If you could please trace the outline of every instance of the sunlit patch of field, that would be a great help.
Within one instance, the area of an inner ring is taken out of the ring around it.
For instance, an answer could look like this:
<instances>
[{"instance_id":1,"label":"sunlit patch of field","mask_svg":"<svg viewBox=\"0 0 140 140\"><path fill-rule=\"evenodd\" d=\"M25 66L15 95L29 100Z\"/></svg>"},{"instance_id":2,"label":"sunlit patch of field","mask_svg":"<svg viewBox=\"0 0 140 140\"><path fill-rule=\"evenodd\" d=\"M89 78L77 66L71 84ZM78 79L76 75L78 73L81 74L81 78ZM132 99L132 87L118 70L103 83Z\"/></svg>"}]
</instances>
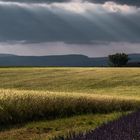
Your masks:
<instances>
[{"instance_id":1,"label":"sunlit patch of field","mask_svg":"<svg viewBox=\"0 0 140 140\"><path fill-rule=\"evenodd\" d=\"M114 96L88 94L74 93L64 93L50 92L38 91L34 91L22 90L24 91L16 90L7 90L3 89L5 90L0 90L0 120L1 126L4 125L12 124L23 123L30 121L38 120L43 119L52 119L71 116L76 115L91 113L107 113L115 111L128 111L137 109L140 105L140 98L136 98L133 96L132 98L125 96L120 97Z\"/></svg>"},{"instance_id":2,"label":"sunlit patch of field","mask_svg":"<svg viewBox=\"0 0 140 140\"><path fill-rule=\"evenodd\" d=\"M140 88L140 72L139 68L1 68L0 71L0 88L10 89L12 88L16 89L37 90L57 91L66 92L75 92L90 93L94 94L98 93L105 94L117 94L134 95L139 94Z\"/></svg>"},{"instance_id":3,"label":"sunlit patch of field","mask_svg":"<svg viewBox=\"0 0 140 140\"><path fill-rule=\"evenodd\" d=\"M126 112L130 111L134 111L140 107L140 70L137 68L69 68L0 68L0 128L1 130L0 135L0 139L5 140L31 139L42 140L57 135L64 135L71 131L79 132L89 130L101 125L103 123L117 118Z\"/></svg>"}]
</instances>

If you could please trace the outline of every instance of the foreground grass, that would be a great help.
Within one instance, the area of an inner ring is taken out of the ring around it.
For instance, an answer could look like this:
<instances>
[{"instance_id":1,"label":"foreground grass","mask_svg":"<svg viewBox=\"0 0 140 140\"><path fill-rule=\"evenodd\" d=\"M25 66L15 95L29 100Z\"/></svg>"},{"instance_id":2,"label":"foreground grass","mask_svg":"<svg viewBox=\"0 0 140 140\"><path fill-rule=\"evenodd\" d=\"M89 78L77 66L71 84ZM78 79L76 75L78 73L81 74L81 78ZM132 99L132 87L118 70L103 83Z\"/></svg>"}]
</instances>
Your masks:
<instances>
[{"instance_id":1,"label":"foreground grass","mask_svg":"<svg viewBox=\"0 0 140 140\"><path fill-rule=\"evenodd\" d=\"M78 133L88 131L95 128L99 126L103 123L107 123L109 121L116 119L122 115L122 113L118 112L119 113L115 112L116 113L102 114L97 114L93 115L93 114L77 116L69 118L58 119L50 121L45 121L35 122L29 123L19 128L16 127L12 129L5 131L1 131L0 134L0 140L45 140L50 139L55 137L53 136L67 136L69 133L74 132L78 134Z\"/></svg>"},{"instance_id":2,"label":"foreground grass","mask_svg":"<svg viewBox=\"0 0 140 140\"><path fill-rule=\"evenodd\" d=\"M24 123L30 121L38 120L43 119L52 119L66 117L76 115L91 113L108 113L116 111L126 111L138 109L140 105L140 98L131 97L125 96L121 97L113 96L88 94L72 93L59 93L39 91L30 91L26 90L22 91L16 90L0 90L0 127L11 124Z\"/></svg>"}]
</instances>

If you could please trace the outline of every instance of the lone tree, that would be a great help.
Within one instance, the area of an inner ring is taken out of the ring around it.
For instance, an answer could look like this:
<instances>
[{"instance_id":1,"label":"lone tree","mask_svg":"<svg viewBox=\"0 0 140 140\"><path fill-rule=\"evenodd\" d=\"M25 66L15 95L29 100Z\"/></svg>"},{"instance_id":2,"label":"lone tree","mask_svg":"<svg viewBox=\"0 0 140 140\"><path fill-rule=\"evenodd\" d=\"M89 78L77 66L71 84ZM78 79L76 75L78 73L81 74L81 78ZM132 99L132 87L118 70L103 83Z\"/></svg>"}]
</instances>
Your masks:
<instances>
[{"instance_id":1,"label":"lone tree","mask_svg":"<svg viewBox=\"0 0 140 140\"><path fill-rule=\"evenodd\" d=\"M128 55L124 53L115 53L117 54L110 55L108 56L110 64L112 65L110 66L120 67L125 66L127 63L129 59Z\"/></svg>"}]
</instances>

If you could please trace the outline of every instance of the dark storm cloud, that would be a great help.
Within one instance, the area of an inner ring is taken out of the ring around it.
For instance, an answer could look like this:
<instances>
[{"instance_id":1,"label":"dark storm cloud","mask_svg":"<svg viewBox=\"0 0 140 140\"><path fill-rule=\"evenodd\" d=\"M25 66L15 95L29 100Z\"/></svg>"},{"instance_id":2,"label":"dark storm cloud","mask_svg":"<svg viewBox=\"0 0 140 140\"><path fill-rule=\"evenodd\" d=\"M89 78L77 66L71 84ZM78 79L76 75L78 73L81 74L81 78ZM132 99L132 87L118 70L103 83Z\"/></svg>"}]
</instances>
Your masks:
<instances>
[{"instance_id":1,"label":"dark storm cloud","mask_svg":"<svg viewBox=\"0 0 140 140\"><path fill-rule=\"evenodd\" d=\"M117 4L113 2L107 2L101 1L97 4L92 3L96 1L89 2L85 2L80 0L74 0L70 2L57 1L57 3L53 0L53 2L49 1L45 2L41 0L36 3L35 0L28 2L22 0L12 1L4 1L0 1L0 53L10 53L22 55L42 55L61 54L80 53L85 54L89 56L104 56L110 54L114 52L122 52L131 53L140 52L140 24L140 7ZM105 4L98 4L102 2Z\"/></svg>"},{"instance_id":2,"label":"dark storm cloud","mask_svg":"<svg viewBox=\"0 0 140 140\"><path fill-rule=\"evenodd\" d=\"M33 4L35 3L30 4L24 3L0 2L0 41L4 42L5 41L14 41L37 42L55 42L78 43L82 43L103 42L140 42L139 38L140 34L140 13L139 9L135 8L127 7L121 7L121 5L117 5L113 6L109 3L104 5L88 4L84 4L76 3L74 6L73 3L53 4Z\"/></svg>"},{"instance_id":3,"label":"dark storm cloud","mask_svg":"<svg viewBox=\"0 0 140 140\"><path fill-rule=\"evenodd\" d=\"M140 0L80 0L83 1L88 1L94 3L104 3L110 1L121 4L124 4L136 6L140 6ZM4 1L19 2L30 2L28 3L33 2L38 2L36 3L45 2L49 3L60 2L64 2L77 1L75 0L2 0Z\"/></svg>"}]
</instances>

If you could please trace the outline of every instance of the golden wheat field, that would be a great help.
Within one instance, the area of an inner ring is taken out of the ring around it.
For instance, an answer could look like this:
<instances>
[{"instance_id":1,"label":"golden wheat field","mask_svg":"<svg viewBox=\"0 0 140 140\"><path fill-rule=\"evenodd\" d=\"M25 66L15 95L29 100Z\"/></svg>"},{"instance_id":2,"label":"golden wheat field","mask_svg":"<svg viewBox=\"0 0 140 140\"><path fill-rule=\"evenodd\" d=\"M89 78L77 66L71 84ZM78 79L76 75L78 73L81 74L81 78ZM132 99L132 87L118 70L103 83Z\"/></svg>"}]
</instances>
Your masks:
<instances>
[{"instance_id":1,"label":"golden wheat field","mask_svg":"<svg viewBox=\"0 0 140 140\"><path fill-rule=\"evenodd\" d=\"M103 123L116 119L120 116L126 114L135 110L139 108L140 104L140 72L139 68L57 68L0 68L0 137L1 140L26 140L30 139L43 140L50 139L53 137L61 135L63 136L67 135L71 132L75 132L77 133L90 130L95 128L99 126Z\"/></svg>"}]
</instances>

